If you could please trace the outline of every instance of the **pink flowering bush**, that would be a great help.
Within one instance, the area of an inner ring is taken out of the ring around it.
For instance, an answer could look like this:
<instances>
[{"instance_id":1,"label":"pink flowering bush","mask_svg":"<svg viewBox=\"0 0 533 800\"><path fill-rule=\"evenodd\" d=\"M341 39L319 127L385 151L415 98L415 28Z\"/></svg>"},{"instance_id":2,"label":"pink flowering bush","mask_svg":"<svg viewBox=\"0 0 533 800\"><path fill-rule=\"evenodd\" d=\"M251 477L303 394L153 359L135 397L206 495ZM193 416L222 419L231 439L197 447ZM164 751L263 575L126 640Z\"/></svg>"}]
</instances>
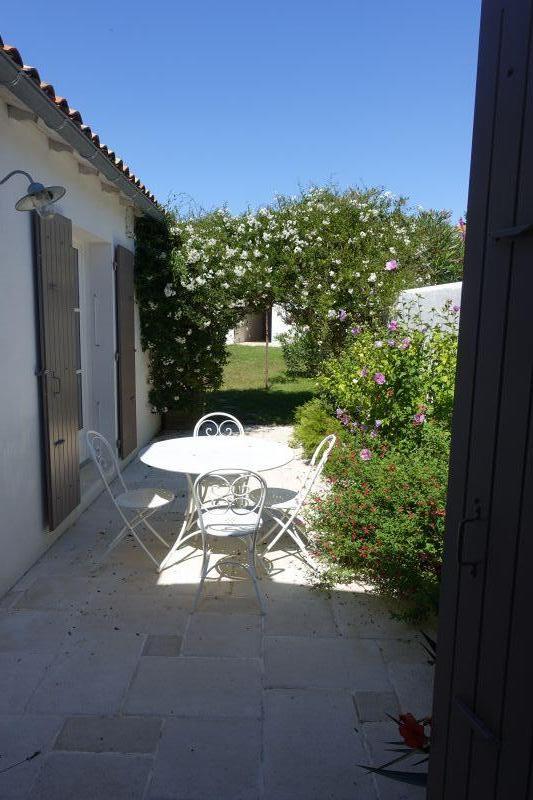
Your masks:
<instances>
[{"instance_id":1,"label":"pink flowering bush","mask_svg":"<svg viewBox=\"0 0 533 800\"><path fill-rule=\"evenodd\" d=\"M352 342L338 358L326 361L318 378L318 398L302 407L297 414L296 438L309 454L325 433L337 432L339 442L326 468L331 482L330 491L315 499L312 520L317 550L328 565L324 577L324 583L350 582L358 577L366 580L390 600L395 614L417 622L436 610L443 546L449 441L457 345L457 308L446 308L435 328L422 324L420 318L397 316L379 330L360 328L352 334Z\"/></svg>"},{"instance_id":2,"label":"pink flowering bush","mask_svg":"<svg viewBox=\"0 0 533 800\"><path fill-rule=\"evenodd\" d=\"M323 364L318 380L318 393L326 408L330 410L347 430L354 434L371 449L372 440L381 439L393 442L412 435L414 430L431 420L447 428L451 421L457 345L457 314L449 307L441 316L439 324L432 328L421 323L419 318L395 318L380 330L360 329L352 337L352 342L339 357Z\"/></svg>"},{"instance_id":3,"label":"pink flowering bush","mask_svg":"<svg viewBox=\"0 0 533 800\"><path fill-rule=\"evenodd\" d=\"M344 445L335 449L329 468L332 490L313 499L310 521L315 532L315 549L328 566L322 580L326 586L359 578L371 583L375 590L387 599L395 615L411 622L420 622L437 611L440 575L443 553L449 441L449 433L435 424L424 426L416 448L406 447L405 442L392 447L381 442L376 447L372 458L363 457L358 449Z\"/></svg>"}]
</instances>

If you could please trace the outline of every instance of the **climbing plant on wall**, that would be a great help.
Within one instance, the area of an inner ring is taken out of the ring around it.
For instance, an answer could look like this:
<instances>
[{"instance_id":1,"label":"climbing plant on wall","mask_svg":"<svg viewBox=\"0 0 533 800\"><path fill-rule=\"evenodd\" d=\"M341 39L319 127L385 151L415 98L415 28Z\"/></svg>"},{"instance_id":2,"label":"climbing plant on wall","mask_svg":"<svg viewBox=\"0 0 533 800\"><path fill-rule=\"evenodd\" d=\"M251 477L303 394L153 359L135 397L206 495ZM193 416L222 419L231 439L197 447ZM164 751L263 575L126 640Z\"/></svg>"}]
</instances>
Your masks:
<instances>
[{"instance_id":1,"label":"climbing plant on wall","mask_svg":"<svg viewBox=\"0 0 533 800\"><path fill-rule=\"evenodd\" d=\"M443 282L441 276L461 278L463 243L460 230L452 225L446 212L409 211L405 200L374 189L341 191L330 187L306 191L294 198L278 197L271 206L236 216L223 209L186 218L169 209L161 222L142 217L136 223L136 289L140 310L143 347L148 351L152 386L150 398L154 411L163 412L181 408L187 400L219 386L226 358L225 336L249 310L265 310L275 303L281 306L289 323L314 342L317 360L338 352L354 325L378 325L403 287Z\"/></svg>"}]
</instances>

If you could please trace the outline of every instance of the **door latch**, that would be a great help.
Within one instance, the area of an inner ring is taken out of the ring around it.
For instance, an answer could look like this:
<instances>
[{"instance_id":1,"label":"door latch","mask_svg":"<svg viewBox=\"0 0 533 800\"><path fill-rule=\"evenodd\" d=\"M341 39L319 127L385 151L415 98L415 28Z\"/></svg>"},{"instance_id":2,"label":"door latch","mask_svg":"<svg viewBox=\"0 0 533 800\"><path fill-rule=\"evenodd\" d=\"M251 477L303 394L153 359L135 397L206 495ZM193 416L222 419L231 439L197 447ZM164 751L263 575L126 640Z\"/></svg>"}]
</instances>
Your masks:
<instances>
[{"instance_id":1,"label":"door latch","mask_svg":"<svg viewBox=\"0 0 533 800\"><path fill-rule=\"evenodd\" d=\"M464 544L467 527L473 524L482 522L481 513L481 507L477 497L474 501L474 515L466 516L460 521L458 528L457 541L457 561L460 566L470 566L470 576L476 577L477 573L477 566L483 559L469 560L463 558Z\"/></svg>"}]
</instances>

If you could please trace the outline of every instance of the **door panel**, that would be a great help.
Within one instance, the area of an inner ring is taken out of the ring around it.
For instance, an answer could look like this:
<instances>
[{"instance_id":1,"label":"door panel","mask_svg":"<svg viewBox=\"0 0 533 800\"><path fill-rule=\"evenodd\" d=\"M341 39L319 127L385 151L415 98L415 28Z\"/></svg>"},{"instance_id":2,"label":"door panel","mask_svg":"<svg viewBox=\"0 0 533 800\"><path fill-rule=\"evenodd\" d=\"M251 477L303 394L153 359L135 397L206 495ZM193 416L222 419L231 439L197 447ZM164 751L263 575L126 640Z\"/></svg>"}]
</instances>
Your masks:
<instances>
[{"instance_id":1,"label":"door panel","mask_svg":"<svg viewBox=\"0 0 533 800\"><path fill-rule=\"evenodd\" d=\"M530 445L531 397L533 369L533 348L531 344L531 298L533 291L533 238L513 239L499 233L533 221L531 85L531 0L486 0L483 7L472 161L456 399L449 488L445 562L443 576L434 711L434 734L430 767L429 798L449 799L506 797L525 798L527 757L511 771L523 790L521 794L508 794L500 756L506 746L502 723L507 716L506 705L515 690L509 682L509 670L520 669L508 655L520 590L518 554L528 545L522 542L523 521L530 495L525 492ZM531 741L531 713L527 722L522 718L522 730ZM524 645L516 642L517 652Z\"/></svg>"},{"instance_id":2,"label":"door panel","mask_svg":"<svg viewBox=\"0 0 533 800\"><path fill-rule=\"evenodd\" d=\"M117 246L115 254L116 274L117 333L118 389L119 454L123 459L137 447L136 404L135 357L135 338L134 261L134 256L132 252L121 246Z\"/></svg>"},{"instance_id":3,"label":"door panel","mask_svg":"<svg viewBox=\"0 0 533 800\"><path fill-rule=\"evenodd\" d=\"M71 221L59 215L44 220L35 213L33 219L39 310L39 323L43 424L43 458L45 467L47 520L50 530L54 530L80 502L78 439L77 435L78 417L78 389L76 369L76 327L75 312L77 297L75 266L75 252L72 246Z\"/></svg>"}]
</instances>

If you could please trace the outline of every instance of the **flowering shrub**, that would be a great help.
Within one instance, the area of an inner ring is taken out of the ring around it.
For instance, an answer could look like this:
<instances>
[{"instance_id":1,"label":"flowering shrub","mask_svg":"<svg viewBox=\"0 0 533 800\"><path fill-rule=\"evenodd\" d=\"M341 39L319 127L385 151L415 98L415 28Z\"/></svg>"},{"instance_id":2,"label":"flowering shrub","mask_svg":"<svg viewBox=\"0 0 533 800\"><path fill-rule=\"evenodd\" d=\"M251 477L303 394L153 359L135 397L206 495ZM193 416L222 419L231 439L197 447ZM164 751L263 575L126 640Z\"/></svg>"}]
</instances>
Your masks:
<instances>
[{"instance_id":1,"label":"flowering shrub","mask_svg":"<svg viewBox=\"0 0 533 800\"><path fill-rule=\"evenodd\" d=\"M451 422L457 346L456 310L449 305L441 316L439 324L432 328L420 322L420 318L393 319L379 331L358 328L353 329L353 341L338 358L324 363L318 381L318 393L328 407L348 430L362 434L359 438L366 443L364 458L368 459L368 452L379 437L394 441L409 436L431 419L449 428Z\"/></svg>"},{"instance_id":2,"label":"flowering shrub","mask_svg":"<svg viewBox=\"0 0 533 800\"><path fill-rule=\"evenodd\" d=\"M341 191L329 188L308 190L296 198L278 197L272 206L234 217L225 208L187 219L170 210L162 222L141 218L136 225L137 297L140 305L143 345L149 352L153 409L162 412L180 407L189 396L219 387L225 358L225 334L250 310L267 310L274 302L282 306L287 318L310 345L304 359L311 368L327 357L342 351L351 326L377 326L403 288L460 276L463 247L460 231L449 224L449 216L442 212L409 212L404 199L395 199L377 189Z\"/></svg>"},{"instance_id":3,"label":"flowering shrub","mask_svg":"<svg viewBox=\"0 0 533 800\"><path fill-rule=\"evenodd\" d=\"M356 447L337 447L328 469L333 491L314 499L311 517L318 550L330 564L325 580L351 579L355 574L371 581L378 591L395 601L398 616L411 621L418 621L436 611L443 549L449 442L449 433L435 424L429 424L422 429L418 446L414 449L404 443L391 447L380 442L371 458L364 458Z\"/></svg>"}]
</instances>

